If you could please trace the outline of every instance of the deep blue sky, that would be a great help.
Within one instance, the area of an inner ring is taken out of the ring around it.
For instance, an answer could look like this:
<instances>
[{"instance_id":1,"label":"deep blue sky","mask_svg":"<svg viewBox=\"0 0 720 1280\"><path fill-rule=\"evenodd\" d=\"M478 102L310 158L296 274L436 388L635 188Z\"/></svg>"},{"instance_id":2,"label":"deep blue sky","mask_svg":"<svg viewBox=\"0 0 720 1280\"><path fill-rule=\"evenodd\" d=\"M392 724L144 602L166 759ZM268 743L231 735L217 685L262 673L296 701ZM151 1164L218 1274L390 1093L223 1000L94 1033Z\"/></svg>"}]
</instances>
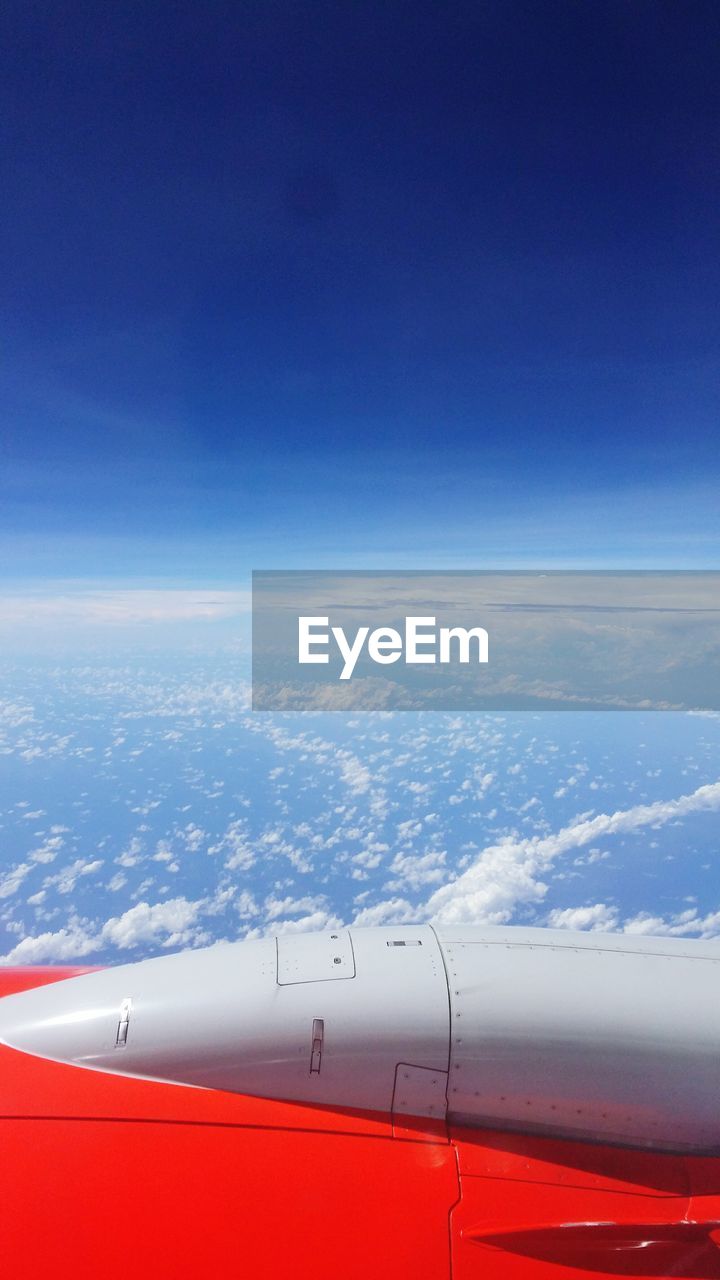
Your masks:
<instances>
[{"instance_id":1,"label":"deep blue sky","mask_svg":"<svg viewBox=\"0 0 720 1280\"><path fill-rule=\"evenodd\" d=\"M58 3L52 6L8 0L0 34L0 137L2 141L0 387L3 445L0 547L4 577L236 581L253 565L566 563L718 565L717 395L720 263L720 9L713 3L632 0L440 3Z\"/></svg>"}]
</instances>

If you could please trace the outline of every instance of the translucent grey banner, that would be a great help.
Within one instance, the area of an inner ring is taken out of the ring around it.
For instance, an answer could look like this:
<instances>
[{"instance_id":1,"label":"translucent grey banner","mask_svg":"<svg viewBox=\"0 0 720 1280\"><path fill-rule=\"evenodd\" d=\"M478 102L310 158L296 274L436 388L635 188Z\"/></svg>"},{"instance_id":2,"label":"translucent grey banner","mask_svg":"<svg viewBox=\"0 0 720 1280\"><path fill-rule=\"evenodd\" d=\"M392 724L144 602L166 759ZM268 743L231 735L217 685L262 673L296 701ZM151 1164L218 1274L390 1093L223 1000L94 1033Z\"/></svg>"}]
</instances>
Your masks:
<instances>
[{"instance_id":1,"label":"translucent grey banner","mask_svg":"<svg viewBox=\"0 0 720 1280\"><path fill-rule=\"evenodd\" d=\"M720 571L575 571L274 571L253 572L253 709L278 711L439 710L720 710Z\"/></svg>"}]
</instances>

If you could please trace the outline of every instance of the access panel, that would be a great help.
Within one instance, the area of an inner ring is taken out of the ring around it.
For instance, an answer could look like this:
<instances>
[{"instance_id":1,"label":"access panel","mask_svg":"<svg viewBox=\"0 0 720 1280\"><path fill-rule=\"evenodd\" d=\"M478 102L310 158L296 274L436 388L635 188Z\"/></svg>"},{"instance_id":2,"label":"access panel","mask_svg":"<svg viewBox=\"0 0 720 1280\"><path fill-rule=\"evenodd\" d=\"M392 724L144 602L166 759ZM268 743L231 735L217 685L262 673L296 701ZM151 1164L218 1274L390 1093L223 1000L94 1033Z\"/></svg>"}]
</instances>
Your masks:
<instances>
[{"instance_id":1,"label":"access panel","mask_svg":"<svg viewBox=\"0 0 720 1280\"><path fill-rule=\"evenodd\" d=\"M355 965L352 942L349 931L341 930L331 933L327 932L284 936L277 937L278 972L278 984L282 986L310 982L322 982L335 979L349 979L355 977Z\"/></svg>"}]
</instances>

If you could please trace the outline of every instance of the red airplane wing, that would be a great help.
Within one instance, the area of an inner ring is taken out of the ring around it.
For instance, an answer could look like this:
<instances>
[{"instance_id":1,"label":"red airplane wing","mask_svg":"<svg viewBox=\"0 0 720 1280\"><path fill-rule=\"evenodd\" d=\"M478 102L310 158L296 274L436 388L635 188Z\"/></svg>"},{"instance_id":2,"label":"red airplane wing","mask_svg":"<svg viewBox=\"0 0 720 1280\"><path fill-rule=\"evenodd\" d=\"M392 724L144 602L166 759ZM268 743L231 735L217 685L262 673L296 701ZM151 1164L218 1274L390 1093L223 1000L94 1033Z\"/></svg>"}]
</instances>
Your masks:
<instances>
[{"instance_id":1,"label":"red airplane wing","mask_svg":"<svg viewBox=\"0 0 720 1280\"><path fill-rule=\"evenodd\" d=\"M56 1279L193 1280L197 1277L291 1277L295 1280L406 1280L597 1280L601 1276L685 1277L689 1280L720 1280L720 1159L492 1131L422 1117L280 1101L90 1069L0 1046L0 1255L7 1275ZM2 970L1 996L88 971L76 969Z\"/></svg>"}]
</instances>

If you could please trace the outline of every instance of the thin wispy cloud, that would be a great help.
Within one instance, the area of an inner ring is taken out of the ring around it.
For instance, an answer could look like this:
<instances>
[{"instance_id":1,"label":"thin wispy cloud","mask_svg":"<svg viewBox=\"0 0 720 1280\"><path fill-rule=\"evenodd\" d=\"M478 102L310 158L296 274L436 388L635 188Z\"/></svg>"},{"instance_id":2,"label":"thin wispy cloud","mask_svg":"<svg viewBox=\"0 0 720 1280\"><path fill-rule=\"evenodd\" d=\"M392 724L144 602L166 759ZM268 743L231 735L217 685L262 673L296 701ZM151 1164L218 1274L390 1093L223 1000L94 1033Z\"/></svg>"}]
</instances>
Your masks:
<instances>
[{"instance_id":1,"label":"thin wispy cloud","mask_svg":"<svg viewBox=\"0 0 720 1280\"><path fill-rule=\"evenodd\" d=\"M30 590L0 593L0 623L4 628L29 627L45 628L49 625L107 627L154 623L185 622L234 618L247 613L250 603L250 593L246 590L227 590L203 589L81 587L74 590L41 592Z\"/></svg>"}]
</instances>

